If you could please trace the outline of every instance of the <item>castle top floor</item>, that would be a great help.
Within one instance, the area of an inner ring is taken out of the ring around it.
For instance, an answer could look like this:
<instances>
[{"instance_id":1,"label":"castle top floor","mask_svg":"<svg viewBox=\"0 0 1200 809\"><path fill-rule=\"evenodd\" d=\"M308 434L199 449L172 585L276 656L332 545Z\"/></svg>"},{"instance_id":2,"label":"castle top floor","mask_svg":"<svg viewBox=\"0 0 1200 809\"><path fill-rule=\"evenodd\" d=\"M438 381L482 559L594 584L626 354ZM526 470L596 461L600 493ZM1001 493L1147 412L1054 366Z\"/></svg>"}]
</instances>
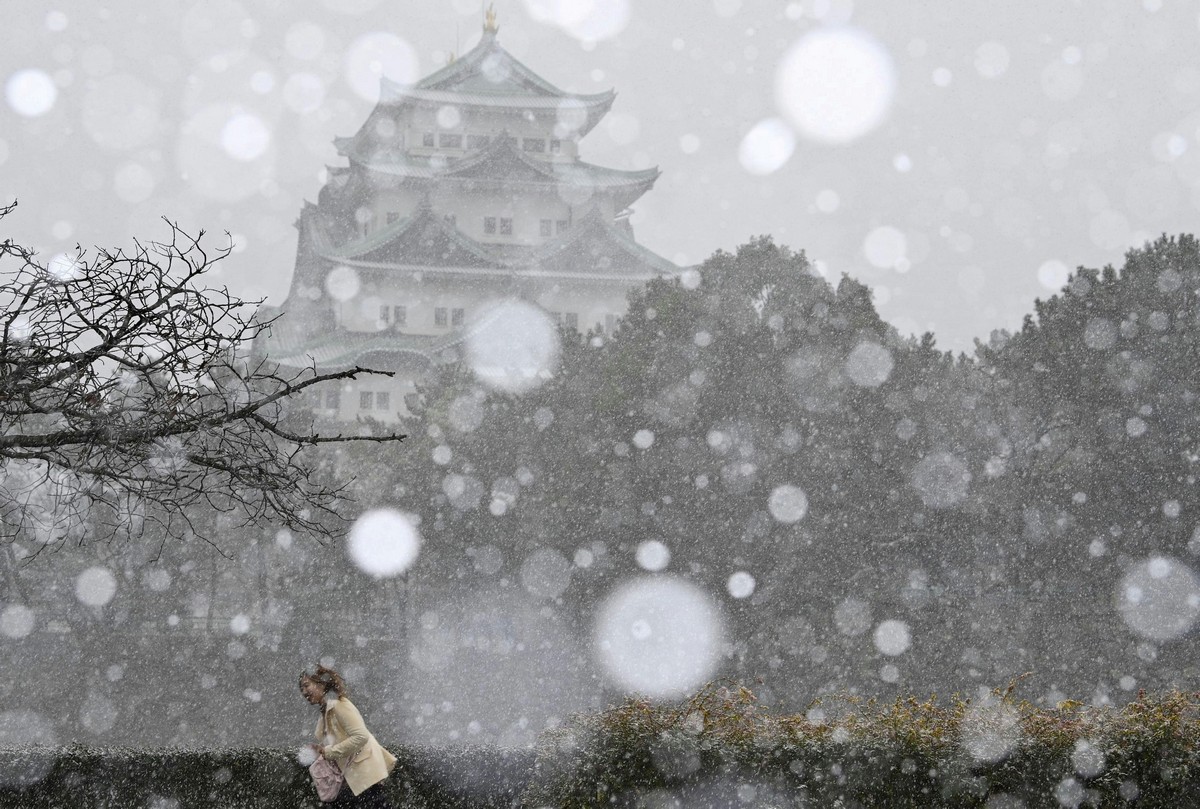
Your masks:
<instances>
[{"instance_id":1,"label":"castle top floor","mask_svg":"<svg viewBox=\"0 0 1200 809\"><path fill-rule=\"evenodd\" d=\"M511 137L521 150L535 158L555 162L568 162L578 157L578 141L593 129L609 110L616 96L612 90L594 94L568 93L542 78L500 46L494 30L485 29L481 41L467 53L411 86L383 79L380 100L358 132L338 145L343 154L396 150L417 158L458 157L484 147L498 137Z\"/></svg>"}]
</instances>

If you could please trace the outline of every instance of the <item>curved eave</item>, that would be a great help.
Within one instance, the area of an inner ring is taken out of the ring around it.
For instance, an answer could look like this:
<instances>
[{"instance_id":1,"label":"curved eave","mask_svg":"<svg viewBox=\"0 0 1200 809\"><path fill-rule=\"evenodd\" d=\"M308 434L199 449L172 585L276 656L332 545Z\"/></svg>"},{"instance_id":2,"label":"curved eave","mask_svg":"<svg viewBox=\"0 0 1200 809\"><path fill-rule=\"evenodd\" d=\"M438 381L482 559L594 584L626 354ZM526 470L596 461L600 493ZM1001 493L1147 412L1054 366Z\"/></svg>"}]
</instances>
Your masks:
<instances>
[{"instance_id":1,"label":"curved eave","mask_svg":"<svg viewBox=\"0 0 1200 809\"><path fill-rule=\"evenodd\" d=\"M445 90L475 78L484 72L484 65L488 59L496 60L495 66L510 75L515 77L533 91L531 95L539 95L557 98L576 96L562 90L526 65L501 46L498 41L497 32L485 30L477 43L460 57L411 85L403 85L393 82L388 82L395 86L424 90Z\"/></svg>"},{"instance_id":2,"label":"curved eave","mask_svg":"<svg viewBox=\"0 0 1200 809\"><path fill-rule=\"evenodd\" d=\"M282 357L268 354L269 359L280 366L291 369L300 369L313 367L326 372L334 372L370 364L364 361L364 357L378 355L405 357L427 366L433 365L436 361L425 352L415 349L391 349L384 351L369 349L363 351L347 350L329 358L318 357L311 353L303 352Z\"/></svg>"},{"instance_id":3,"label":"curved eave","mask_svg":"<svg viewBox=\"0 0 1200 809\"><path fill-rule=\"evenodd\" d=\"M580 161L572 163L562 164L552 164L556 174L568 174L577 173L614 178L613 185L629 185L651 183L655 182L662 173L657 166L640 170L626 170L604 167Z\"/></svg>"},{"instance_id":4,"label":"curved eave","mask_svg":"<svg viewBox=\"0 0 1200 809\"><path fill-rule=\"evenodd\" d=\"M627 286L634 283L646 283L653 280L676 278L680 270L651 265L643 259L643 264L649 268L645 271L637 272L607 273L591 271L555 271L543 270L534 277L576 280L588 280ZM665 260L656 257L658 263Z\"/></svg>"},{"instance_id":5,"label":"curved eave","mask_svg":"<svg viewBox=\"0 0 1200 809\"><path fill-rule=\"evenodd\" d=\"M330 262L346 263L368 253L381 248L404 235L410 229L426 223L432 224L448 236L456 245L482 261L497 266L501 265L492 254L481 244L427 210L422 213L407 217L385 226L371 235L335 246L322 227L318 226L318 230L324 238L319 253L322 258Z\"/></svg>"},{"instance_id":6,"label":"curved eave","mask_svg":"<svg viewBox=\"0 0 1200 809\"><path fill-rule=\"evenodd\" d=\"M578 162L555 167L555 174L564 176L568 185L590 186L599 191L613 194L618 206L622 208L627 207L651 189L662 173L657 167L635 171L627 171L596 166L586 163ZM581 175L581 182L570 179L573 175ZM594 179L603 179L603 182L593 182Z\"/></svg>"},{"instance_id":7,"label":"curved eave","mask_svg":"<svg viewBox=\"0 0 1200 809\"><path fill-rule=\"evenodd\" d=\"M587 135L609 111L616 97L615 91L611 90L606 93L608 99L602 103L587 107L587 121L577 131L576 136L581 138Z\"/></svg>"},{"instance_id":8,"label":"curved eave","mask_svg":"<svg viewBox=\"0 0 1200 809\"><path fill-rule=\"evenodd\" d=\"M416 360L420 364L427 366L435 365L435 361L429 352L413 348L404 348L370 345L350 354L354 361L345 363L346 368L358 365L369 367L387 366L389 362L398 359ZM379 358L383 361L377 361L372 358ZM379 370L388 370L383 367Z\"/></svg>"},{"instance_id":9,"label":"curved eave","mask_svg":"<svg viewBox=\"0 0 1200 809\"><path fill-rule=\"evenodd\" d=\"M658 270L644 273L557 272L545 270L538 266L526 263L518 266L489 268L432 266L428 265L407 265L349 259L342 262L348 266L401 273L417 273L428 275L482 278L541 279L556 279L583 280L626 285L634 281L645 281L672 276L678 273L678 268Z\"/></svg>"},{"instance_id":10,"label":"curved eave","mask_svg":"<svg viewBox=\"0 0 1200 809\"><path fill-rule=\"evenodd\" d=\"M479 150L459 158L444 169L407 162L386 162L352 153L344 155L358 168L366 172L420 182L476 184L493 182L527 187L569 185L588 187L607 192L635 192L629 199L636 199L649 190L662 174L657 167L634 171L608 168L582 162L562 163L540 161L522 156L523 161L545 176L544 182L495 178L461 177L461 173L483 163L487 158L486 150Z\"/></svg>"},{"instance_id":11,"label":"curved eave","mask_svg":"<svg viewBox=\"0 0 1200 809\"><path fill-rule=\"evenodd\" d=\"M411 225L414 217L406 217L386 226L369 235L335 246L326 234L325 244L319 255L327 260L338 261L345 258L353 258L383 247L391 241L405 232Z\"/></svg>"},{"instance_id":12,"label":"curved eave","mask_svg":"<svg viewBox=\"0 0 1200 809\"><path fill-rule=\"evenodd\" d=\"M414 105L440 108L447 105L474 110L519 114L530 112L556 116L564 103L578 103L586 112L586 120L577 131L578 136L582 137L589 133L611 108L616 96L615 91L611 90L595 94L572 94L566 93L556 96L541 96L423 89L412 85L400 85L384 79L378 106L395 107Z\"/></svg>"},{"instance_id":13,"label":"curved eave","mask_svg":"<svg viewBox=\"0 0 1200 809\"><path fill-rule=\"evenodd\" d=\"M545 243L535 254L534 261L549 261L569 251L575 245L595 236L612 241L653 271L646 277L673 277L681 271L676 265L638 243L625 233L604 218L594 207L572 230L558 239Z\"/></svg>"},{"instance_id":14,"label":"curved eave","mask_svg":"<svg viewBox=\"0 0 1200 809\"><path fill-rule=\"evenodd\" d=\"M543 109L557 111L564 102L577 102L586 107L596 107L611 104L617 94L612 89L592 94L582 94L561 92L555 95L531 95L507 93L467 92L445 89L429 89L413 85L404 85L385 78L381 80L380 104L393 105L408 102L435 104L456 103L460 106L476 105L493 107L502 106L517 109Z\"/></svg>"},{"instance_id":15,"label":"curved eave","mask_svg":"<svg viewBox=\"0 0 1200 809\"><path fill-rule=\"evenodd\" d=\"M630 253L639 257L648 264L653 267L664 276L676 276L682 271L678 266L639 243L619 228L611 224L607 224L606 228L612 238L623 244Z\"/></svg>"},{"instance_id":16,"label":"curved eave","mask_svg":"<svg viewBox=\"0 0 1200 809\"><path fill-rule=\"evenodd\" d=\"M412 338L405 338L387 334L372 334L335 332L323 335L314 340L287 347L285 354L279 348L273 353L268 345L268 359L280 365L291 368L315 367L329 371L347 369L363 364L363 358L372 355L379 355L410 358L426 365L433 364L433 353L439 349L440 339L419 340L424 345L414 345Z\"/></svg>"}]
</instances>

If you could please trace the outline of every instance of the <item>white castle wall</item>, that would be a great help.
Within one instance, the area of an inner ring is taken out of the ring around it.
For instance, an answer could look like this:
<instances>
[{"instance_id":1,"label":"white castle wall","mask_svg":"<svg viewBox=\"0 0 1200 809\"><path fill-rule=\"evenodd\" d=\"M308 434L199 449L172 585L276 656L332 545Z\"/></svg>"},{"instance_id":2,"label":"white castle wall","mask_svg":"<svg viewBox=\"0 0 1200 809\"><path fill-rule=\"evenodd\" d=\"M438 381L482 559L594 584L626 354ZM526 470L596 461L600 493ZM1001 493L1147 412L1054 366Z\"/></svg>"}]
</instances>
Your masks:
<instances>
[{"instance_id":1,"label":"white castle wall","mask_svg":"<svg viewBox=\"0 0 1200 809\"><path fill-rule=\"evenodd\" d=\"M613 218L617 214L615 203L608 195L595 194L587 189L562 189L558 191L526 191L519 195L510 190L501 189L465 192L449 183L434 190L430 202L435 213L441 216L454 215L457 228L476 241L488 244L536 245L553 239L560 235L560 222L565 222L569 228L583 212L596 204L606 218ZM383 189L359 208L360 233L367 234L386 226L389 221L410 216L421 202L421 195L414 188ZM501 233L501 218L512 219L512 234ZM486 233L485 216L497 219L495 233ZM551 235L547 238L541 231L541 220L550 221Z\"/></svg>"},{"instance_id":2,"label":"white castle wall","mask_svg":"<svg viewBox=\"0 0 1200 809\"><path fill-rule=\"evenodd\" d=\"M593 329L608 331L613 321L623 316L626 306L625 287L586 281L565 281L549 279L522 279L515 288L507 284L507 278L469 278L420 273L393 274L386 271L359 270L362 289L354 299L334 304L338 325L348 331L373 333L393 329L405 334L420 335L439 335L448 333L461 325L454 322L455 309L462 310L463 322L468 323L486 304L515 295L534 302L550 313L555 313L560 323L569 324L568 315L574 315L575 327L581 333ZM394 322L394 306L405 306L405 324L397 327ZM446 310L445 324L437 324L438 308ZM384 306L388 309L385 319L381 310Z\"/></svg>"}]
</instances>

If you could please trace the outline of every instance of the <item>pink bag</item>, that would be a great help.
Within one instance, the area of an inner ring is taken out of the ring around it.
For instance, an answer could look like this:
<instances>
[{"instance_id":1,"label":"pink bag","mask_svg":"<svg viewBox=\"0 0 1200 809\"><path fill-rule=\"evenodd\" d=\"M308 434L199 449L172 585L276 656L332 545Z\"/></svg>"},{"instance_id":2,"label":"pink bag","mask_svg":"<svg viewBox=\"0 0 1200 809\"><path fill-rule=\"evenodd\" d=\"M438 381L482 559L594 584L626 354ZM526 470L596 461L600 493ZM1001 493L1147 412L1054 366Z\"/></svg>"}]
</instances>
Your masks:
<instances>
[{"instance_id":1,"label":"pink bag","mask_svg":"<svg viewBox=\"0 0 1200 809\"><path fill-rule=\"evenodd\" d=\"M344 775L335 762L326 759L323 755L319 755L313 763L308 768L321 802L330 802L336 799L345 780Z\"/></svg>"}]
</instances>

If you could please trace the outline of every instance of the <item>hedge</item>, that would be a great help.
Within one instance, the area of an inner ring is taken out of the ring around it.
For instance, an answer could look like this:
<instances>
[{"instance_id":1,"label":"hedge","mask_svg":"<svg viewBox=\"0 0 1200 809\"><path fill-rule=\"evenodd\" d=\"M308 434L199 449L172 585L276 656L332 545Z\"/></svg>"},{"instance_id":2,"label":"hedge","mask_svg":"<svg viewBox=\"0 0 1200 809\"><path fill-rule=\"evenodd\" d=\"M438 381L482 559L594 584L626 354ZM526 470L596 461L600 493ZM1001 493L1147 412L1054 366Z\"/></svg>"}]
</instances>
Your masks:
<instances>
[{"instance_id":1,"label":"hedge","mask_svg":"<svg viewBox=\"0 0 1200 809\"><path fill-rule=\"evenodd\" d=\"M1200 806L1200 694L1173 692L1153 698L1143 693L1121 709L1085 707L1074 701L1047 710L1012 698L1013 685L980 702L955 698L946 706L909 697L883 704L846 695L814 702L803 715L778 715L761 706L748 688L734 684L711 684L693 698L668 706L635 699L602 713L575 717L565 726L543 735L533 777L521 800L524 807L647 809L783 809L787 807L938 807L1002 809L1075 806L1159 807L1177 809Z\"/></svg>"},{"instance_id":2,"label":"hedge","mask_svg":"<svg viewBox=\"0 0 1200 809\"><path fill-rule=\"evenodd\" d=\"M605 712L579 715L541 737L535 750L470 747L389 746L400 762L386 785L394 806L430 809L740 809L942 807L996 809L1078 806L1200 809L1200 694L1174 691L1155 696L1142 692L1123 708L1096 708L1069 701L1047 709L1013 698L1014 685L979 702L955 697L946 704L908 697L887 704L845 695L815 701L800 715L777 713L761 705L747 687L728 682L711 684L690 699L667 705L634 698ZM0 749L0 807L189 809L193 807L276 809L321 806L294 752L271 749L177 749L153 751L75 746Z\"/></svg>"},{"instance_id":3,"label":"hedge","mask_svg":"<svg viewBox=\"0 0 1200 809\"><path fill-rule=\"evenodd\" d=\"M297 751L260 748L234 748L145 750L91 747L77 744L64 747L29 747L0 749L0 807L60 809L213 809L286 809L320 806L306 769L297 762ZM399 762L385 785L394 806L427 809L508 809L516 804L532 769L534 751L479 746L444 748L387 745Z\"/></svg>"}]
</instances>

